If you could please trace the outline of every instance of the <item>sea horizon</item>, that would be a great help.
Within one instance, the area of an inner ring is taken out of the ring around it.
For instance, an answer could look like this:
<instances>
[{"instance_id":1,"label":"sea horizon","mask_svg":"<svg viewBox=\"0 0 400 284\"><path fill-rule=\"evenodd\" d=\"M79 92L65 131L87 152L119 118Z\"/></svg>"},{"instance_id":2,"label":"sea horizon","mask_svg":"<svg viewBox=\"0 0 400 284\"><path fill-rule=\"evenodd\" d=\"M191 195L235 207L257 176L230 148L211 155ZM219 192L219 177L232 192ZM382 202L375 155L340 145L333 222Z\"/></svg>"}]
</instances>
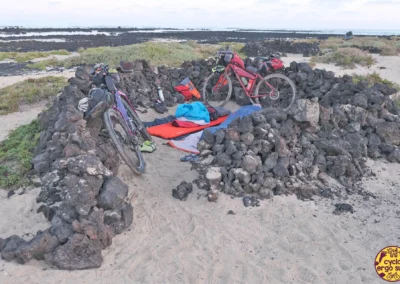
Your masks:
<instances>
[{"instance_id":1,"label":"sea horizon","mask_svg":"<svg viewBox=\"0 0 400 284\"><path fill-rule=\"evenodd\" d=\"M400 30L396 29L393 30L389 29L300 29L278 28L274 29L248 28L215 28L211 27L197 28L180 28L158 27L141 27L119 26L77 26L55 27L44 26L38 27L16 26L0 26L0 29L13 28L18 28L24 30L54 30L55 32L58 30L71 30L75 29L79 30L93 30L91 31L82 32L85 34L92 33L96 34L107 33L102 31L97 32L96 30L109 29L116 30L120 29L131 30L132 33L149 32L159 33L175 31L180 32L206 31L221 32L225 31L234 32L249 32L272 33L288 33L311 34L316 34L343 35L350 31L355 35L369 36L389 36L400 35ZM21 36L21 34L17 34L0 32L0 36ZM81 31L77 31L72 34L82 33ZM46 32L44 31L39 33L42 34Z\"/></svg>"}]
</instances>

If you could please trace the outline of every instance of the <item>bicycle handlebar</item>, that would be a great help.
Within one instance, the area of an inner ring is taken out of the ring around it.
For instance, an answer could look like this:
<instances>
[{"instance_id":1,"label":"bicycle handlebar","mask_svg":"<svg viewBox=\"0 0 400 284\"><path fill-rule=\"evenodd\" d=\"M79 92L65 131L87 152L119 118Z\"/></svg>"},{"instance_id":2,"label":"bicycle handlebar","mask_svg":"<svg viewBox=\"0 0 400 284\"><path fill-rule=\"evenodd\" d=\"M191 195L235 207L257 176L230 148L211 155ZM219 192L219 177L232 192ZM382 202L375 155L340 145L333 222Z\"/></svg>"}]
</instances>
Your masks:
<instances>
[{"instance_id":1,"label":"bicycle handlebar","mask_svg":"<svg viewBox=\"0 0 400 284\"><path fill-rule=\"evenodd\" d=\"M102 63L97 63L99 64L94 65L93 69L91 71L91 75L95 75L98 70L101 69L108 74L109 72L109 66Z\"/></svg>"}]
</instances>

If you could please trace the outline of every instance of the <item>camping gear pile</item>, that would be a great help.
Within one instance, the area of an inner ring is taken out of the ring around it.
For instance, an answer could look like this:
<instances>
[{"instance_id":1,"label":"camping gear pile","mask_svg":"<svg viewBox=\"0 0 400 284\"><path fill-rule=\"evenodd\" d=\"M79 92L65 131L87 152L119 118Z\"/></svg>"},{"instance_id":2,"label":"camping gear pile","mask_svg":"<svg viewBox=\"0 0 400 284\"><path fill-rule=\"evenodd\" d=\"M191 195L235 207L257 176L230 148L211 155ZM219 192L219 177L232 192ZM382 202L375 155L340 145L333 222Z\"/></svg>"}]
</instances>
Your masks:
<instances>
[{"instance_id":1,"label":"camping gear pile","mask_svg":"<svg viewBox=\"0 0 400 284\"><path fill-rule=\"evenodd\" d=\"M200 154L196 166L202 176L195 185L209 190L208 199L215 202L219 191L238 196L248 194L268 198L274 195L293 193L302 198L310 198L314 195L328 196L352 193L352 187L359 178L368 172L365 166L365 158L384 158L392 162L400 162L400 117L396 105L389 97L396 92L393 88L379 83L370 88L367 82L354 83L349 75L338 79L333 73L322 70L313 70L305 63L293 63L283 71L295 82L299 98L289 113L274 109L261 110L255 106L247 106L230 115L220 117L206 125L196 126L207 128L200 136L201 141L196 147ZM44 260L54 267L71 270L100 267L102 263L101 251L110 245L114 235L122 232L132 224L133 214L132 206L125 201L128 194L128 187L115 176L119 165L119 158L113 146L100 133L103 121L95 118L85 121L82 112L77 109L79 100L87 96L91 85L91 79L87 67L80 67L60 96L55 99L52 107L39 117L43 129L33 161L34 170L40 177L41 191L36 201L42 204L38 212L44 214L51 222L51 226L28 241L16 236L0 240L1 257L9 261L15 259L20 263L26 263L33 259ZM132 73L120 73L120 84L138 106L157 98L157 82L162 84L166 104L176 104L175 87L187 76L195 86L199 86L215 62L202 60L184 63L181 69L170 69L164 66L153 70L145 61L134 62ZM175 194L179 198L185 198L181 191L192 192L191 185L183 182ZM331 184L333 179L338 179L345 189L340 191ZM243 203L257 206L257 200L246 198ZM180 131L191 128L170 126ZM208 120L204 117L190 117L194 120ZM236 96L235 101L245 103L240 97ZM184 134L174 132L174 138Z\"/></svg>"},{"instance_id":2,"label":"camping gear pile","mask_svg":"<svg viewBox=\"0 0 400 284\"><path fill-rule=\"evenodd\" d=\"M183 104L179 105L176 110L175 116L171 116L161 119L157 119L153 122L148 122L144 124L150 126L148 129L149 134L166 139L175 139L168 142L171 146L186 152L198 154L197 145L201 137L202 131L203 130L222 123L230 112L222 108L215 109L209 106L204 105L202 102L192 102L194 103Z\"/></svg>"}]
</instances>

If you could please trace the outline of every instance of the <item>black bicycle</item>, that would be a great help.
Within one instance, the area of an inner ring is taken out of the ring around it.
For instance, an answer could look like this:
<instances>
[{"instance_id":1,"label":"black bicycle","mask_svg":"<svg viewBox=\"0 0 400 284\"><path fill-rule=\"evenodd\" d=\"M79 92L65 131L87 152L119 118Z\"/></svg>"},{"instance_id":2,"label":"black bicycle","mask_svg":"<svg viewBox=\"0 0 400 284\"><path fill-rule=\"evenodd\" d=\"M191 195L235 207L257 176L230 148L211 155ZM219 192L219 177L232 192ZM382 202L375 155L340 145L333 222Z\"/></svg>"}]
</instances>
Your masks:
<instances>
[{"instance_id":1,"label":"black bicycle","mask_svg":"<svg viewBox=\"0 0 400 284\"><path fill-rule=\"evenodd\" d=\"M115 79L114 74L110 74L108 65L97 64L92 71L93 81L98 88L91 89L89 97L99 90L106 89L109 93L109 98L101 99L106 102L107 107L103 114L103 119L109 135L119 153L131 170L138 174L144 173L146 165L140 148L140 144L145 143L152 142L152 138L139 118L135 109L128 99L127 95L117 89L114 81Z\"/></svg>"}]
</instances>

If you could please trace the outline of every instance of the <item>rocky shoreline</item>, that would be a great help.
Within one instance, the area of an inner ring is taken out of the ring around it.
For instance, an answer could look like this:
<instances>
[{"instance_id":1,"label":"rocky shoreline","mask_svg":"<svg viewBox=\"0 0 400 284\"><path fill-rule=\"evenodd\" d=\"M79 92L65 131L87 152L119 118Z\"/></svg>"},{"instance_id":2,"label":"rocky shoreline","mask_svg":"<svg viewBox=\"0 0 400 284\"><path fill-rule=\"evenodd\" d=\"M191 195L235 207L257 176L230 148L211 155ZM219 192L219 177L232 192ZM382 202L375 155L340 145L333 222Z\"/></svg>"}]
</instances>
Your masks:
<instances>
[{"instance_id":1,"label":"rocky shoreline","mask_svg":"<svg viewBox=\"0 0 400 284\"><path fill-rule=\"evenodd\" d=\"M36 51L48 51L52 50L65 49L72 52L82 48L105 46L120 46L140 43L155 40L182 40L180 41L194 40L203 43L214 44L220 42L239 42L260 41L268 39L298 39L311 38L326 39L332 36L339 36L334 34L321 34L273 31L269 32L257 31L216 31L198 30L194 31L186 30L179 31L166 29L162 32L155 30L139 30L131 29L91 29L87 30L83 29L45 29L41 30L33 29L21 29L17 37L13 36L8 36L1 37L2 43L0 47L0 52L11 51L17 50L21 52ZM63 35L62 32L90 32L94 30L100 33L95 35L91 34ZM39 35L44 32L53 32L56 34L48 35ZM23 35L28 32L38 33L38 35ZM63 42L56 42L50 40L63 40ZM101 34L102 32L110 34Z\"/></svg>"}]
</instances>

